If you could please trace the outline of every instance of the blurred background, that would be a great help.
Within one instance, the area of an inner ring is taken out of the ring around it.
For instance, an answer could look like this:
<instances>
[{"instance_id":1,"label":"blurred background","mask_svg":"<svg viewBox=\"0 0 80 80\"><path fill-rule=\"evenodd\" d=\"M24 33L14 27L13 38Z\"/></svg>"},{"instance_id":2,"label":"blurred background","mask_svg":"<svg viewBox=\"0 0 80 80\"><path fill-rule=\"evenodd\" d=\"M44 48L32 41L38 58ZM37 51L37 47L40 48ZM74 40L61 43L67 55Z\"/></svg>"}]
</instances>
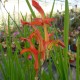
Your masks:
<instances>
[{"instance_id":1,"label":"blurred background","mask_svg":"<svg viewBox=\"0 0 80 80\"><path fill-rule=\"evenodd\" d=\"M20 14L21 12L24 16L25 14L28 20L31 19L31 14L29 9L26 3L26 0L0 0L0 28L4 26L1 25L4 24L3 22L5 22L5 25L7 23L8 13L10 14L13 19L19 22L21 18L21 14ZM75 15L75 12L80 12L80 0L68 0L69 2L69 7L71 14L70 18L71 17L70 21L71 20L73 20ZM53 15L56 14L57 16L57 13L60 18L61 14L63 16L62 12L63 13L64 13L65 7L65 0L55 0L54 10ZM54 0L38 0L39 4L40 4L47 15L50 13ZM34 7L32 7L36 14L39 16L38 12L37 11ZM30 4L32 4L31 1L33 0L29 0Z\"/></svg>"},{"instance_id":2,"label":"blurred background","mask_svg":"<svg viewBox=\"0 0 80 80\"><path fill-rule=\"evenodd\" d=\"M30 14L30 12L28 7L26 3L26 0L0 0L0 15L4 14L5 16L6 14L6 12L3 6L4 5L8 12L12 14L13 14L14 10L16 12L14 13L22 12L24 15L27 11L27 14ZM54 0L38 0L45 12L48 13L50 12L52 5ZM64 11L64 4L65 6L64 0L55 0L54 12L55 12L59 11L60 12ZM75 7L80 8L80 0L69 0L69 7L70 9L75 8ZM36 11L34 12L37 12L34 8L32 8ZM31 4L31 0L29 0L30 2ZM2 4L3 4L3 5L2 6Z\"/></svg>"}]
</instances>

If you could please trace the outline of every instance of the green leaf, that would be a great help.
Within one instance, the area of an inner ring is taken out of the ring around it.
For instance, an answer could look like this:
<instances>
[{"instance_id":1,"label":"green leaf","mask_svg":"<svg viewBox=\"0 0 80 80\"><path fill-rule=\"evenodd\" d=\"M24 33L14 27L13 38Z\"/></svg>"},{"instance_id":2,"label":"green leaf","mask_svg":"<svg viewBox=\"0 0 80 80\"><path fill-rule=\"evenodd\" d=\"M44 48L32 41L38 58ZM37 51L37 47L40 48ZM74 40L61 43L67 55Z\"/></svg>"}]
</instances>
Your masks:
<instances>
[{"instance_id":1,"label":"green leaf","mask_svg":"<svg viewBox=\"0 0 80 80\"><path fill-rule=\"evenodd\" d=\"M64 62L65 68L64 71L65 69L65 73L66 79L64 80L68 80L68 41L69 29L69 11L68 0L65 0L65 9L64 22L64 41L65 45L64 52L64 56L65 64Z\"/></svg>"},{"instance_id":2,"label":"green leaf","mask_svg":"<svg viewBox=\"0 0 80 80\"><path fill-rule=\"evenodd\" d=\"M26 0L26 2L30 10L33 17L36 18L36 16L30 4L29 0Z\"/></svg>"},{"instance_id":3,"label":"green leaf","mask_svg":"<svg viewBox=\"0 0 80 80\"><path fill-rule=\"evenodd\" d=\"M55 0L54 1L52 7L50 14L50 17L52 17L54 7L55 1Z\"/></svg>"},{"instance_id":4,"label":"green leaf","mask_svg":"<svg viewBox=\"0 0 80 80\"><path fill-rule=\"evenodd\" d=\"M80 35L77 40L77 52L76 57L77 55L76 62L76 80L80 80Z\"/></svg>"}]
</instances>

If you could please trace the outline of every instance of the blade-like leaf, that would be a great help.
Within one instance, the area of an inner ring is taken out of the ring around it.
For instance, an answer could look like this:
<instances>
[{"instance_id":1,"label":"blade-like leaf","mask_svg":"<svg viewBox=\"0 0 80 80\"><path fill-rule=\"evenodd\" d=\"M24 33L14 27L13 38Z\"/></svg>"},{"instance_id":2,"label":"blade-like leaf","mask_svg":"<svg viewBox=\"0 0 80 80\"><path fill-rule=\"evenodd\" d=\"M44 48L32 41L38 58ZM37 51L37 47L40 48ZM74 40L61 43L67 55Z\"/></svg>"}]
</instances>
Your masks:
<instances>
[{"instance_id":1,"label":"blade-like leaf","mask_svg":"<svg viewBox=\"0 0 80 80\"><path fill-rule=\"evenodd\" d=\"M79 35L77 42L77 52L76 65L76 80L80 80L80 37Z\"/></svg>"},{"instance_id":2,"label":"blade-like leaf","mask_svg":"<svg viewBox=\"0 0 80 80\"><path fill-rule=\"evenodd\" d=\"M29 0L26 0L26 2L30 10L33 17L36 18L36 16L30 4Z\"/></svg>"},{"instance_id":3,"label":"blade-like leaf","mask_svg":"<svg viewBox=\"0 0 80 80\"><path fill-rule=\"evenodd\" d=\"M65 42L64 55L65 62L64 66L66 67L64 67L65 73L65 80L68 80L68 37L69 33L68 35L69 31L69 11L68 0L65 0L65 9L64 22L64 44Z\"/></svg>"},{"instance_id":4,"label":"blade-like leaf","mask_svg":"<svg viewBox=\"0 0 80 80\"><path fill-rule=\"evenodd\" d=\"M52 17L54 7L55 3L55 0L54 0L51 11L50 13L50 17Z\"/></svg>"}]
</instances>

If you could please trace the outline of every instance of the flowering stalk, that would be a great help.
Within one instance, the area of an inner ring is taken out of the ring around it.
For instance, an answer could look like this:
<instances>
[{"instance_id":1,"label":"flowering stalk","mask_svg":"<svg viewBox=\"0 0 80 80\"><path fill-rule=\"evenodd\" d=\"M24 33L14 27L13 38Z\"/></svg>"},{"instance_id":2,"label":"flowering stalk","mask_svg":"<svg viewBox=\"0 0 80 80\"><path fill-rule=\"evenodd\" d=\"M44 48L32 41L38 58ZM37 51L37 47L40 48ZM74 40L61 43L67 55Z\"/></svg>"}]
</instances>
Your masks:
<instances>
[{"instance_id":1,"label":"flowering stalk","mask_svg":"<svg viewBox=\"0 0 80 80\"><path fill-rule=\"evenodd\" d=\"M21 54L23 54L25 52L31 52L34 56L35 61L34 66L34 67L36 71L36 75L37 77L39 67L38 58L38 54L42 55L41 56L41 65L43 65L43 63L47 57L48 60L49 56L49 52L53 45L59 46L59 45L63 47L65 47L63 42L62 42L59 40L51 40L50 37L54 35L52 34L53 33L49 34L47 29L49 24L50 27L51 23L52 22L56 19L52 18L45 17L45 14L43 10L40 5L35 1L37 0L32 0L32 4L37 10L41 15L42 18L35 18L32 22L28 22L21 20L22 25L27 25L32 26L33 30L34 28L34 32L32 32L28 38L22 38L24 37L20 38L20 39L24 41L28 41L30 44L30 48L28 48L22 49ZM35 27L38 26L42 26L44 30L45 39L43 39L43 36L42 38L40 31ZM38 51L35 47L35 46L31 41L32 38L36 38L35 39L38 43L39 44L38 49ZM41 69L41 72L43 72L43 69Z\"/></svg>"}]
</instances>

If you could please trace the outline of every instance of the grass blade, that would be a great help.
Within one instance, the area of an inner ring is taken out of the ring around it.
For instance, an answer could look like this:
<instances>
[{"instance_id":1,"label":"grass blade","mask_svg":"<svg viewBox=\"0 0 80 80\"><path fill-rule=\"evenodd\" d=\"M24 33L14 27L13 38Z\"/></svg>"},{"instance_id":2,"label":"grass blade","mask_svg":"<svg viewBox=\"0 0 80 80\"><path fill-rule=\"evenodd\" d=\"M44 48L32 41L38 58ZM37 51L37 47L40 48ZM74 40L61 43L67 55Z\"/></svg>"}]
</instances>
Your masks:
<instances>
[{"instance_id":1,"label":"grass blade","mask_svg":"<svg viewBox=\"0 0 80 80\"><path fill-rule=\"evenodd\" d=\"M26 2L30 10L33 17L36 18L36 16L30 4L29 0L26 0Z\"/></svg>"},{"instance_id":2,"label":"grass blade","mask_svg":"<svg viewBox=\"0 0 80 80\"><path fill-rule=\"evenodd\" d=\"M66 79L64 80L68 80L68 37L69 33L68 35L69 31L69 11L68 0L65 0L65 9L64 22L64 41L65 45L64 52L64 58L65 60L64 67Z\"/></svg>"},{"instance_id":3,"label":"grass blade","mask_svg":"<svg viewBox=\"0 0 80 80\"><path fill-rule=\"evenodd\" d=\"M50 13L50 17L52 17L54 7L55 3L55 0L54 0L51 11Z\"/></svg>"},{"instance_id":4,"label":"grass blade","mask_svg":"<svg viewBox=\"0 0 80 80\"><path fill-rule=\"evenodd\" d=\"M76 80L80 80L80 37L79 35L77 42L77 52L76 65Z\"/></svg>"}]
</instances>

